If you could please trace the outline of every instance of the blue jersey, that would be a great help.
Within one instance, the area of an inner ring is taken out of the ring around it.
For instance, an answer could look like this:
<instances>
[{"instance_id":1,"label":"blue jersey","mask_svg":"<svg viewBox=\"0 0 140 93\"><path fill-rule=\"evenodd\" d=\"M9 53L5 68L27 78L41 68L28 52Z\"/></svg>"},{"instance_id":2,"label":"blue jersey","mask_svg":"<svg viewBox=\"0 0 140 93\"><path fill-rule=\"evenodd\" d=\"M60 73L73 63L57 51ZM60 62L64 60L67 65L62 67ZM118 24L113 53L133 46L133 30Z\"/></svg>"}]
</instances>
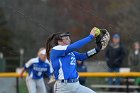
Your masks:
<instances>
[{"instance_id":1,"label":"blue jersey","mask_svg":"<svg viewBox=\"0 0 140 93\"><path fill-rule=\"evenodd\" d=\"M42 78L46 73L48 76L51 75L50 66L47 61L47 59L45 62L40 60L38 57L37 58L33 58L28 61L25 65L24 68L27 69L28 69L29 74L28 72L29 76L30 77L34 79L38 79Z\"/></svg>"},{"instance_id":2,"label":"blue jersey","mask_svg":"<svg viewBox=\"0 0 140 93\"><path fill-rule=\"evenodd\" d=\"M61 45L60 45L53 47L50 53L50 57L52 64L52 66L54 70L54 75L56 80L60 79L58 80L66 79L64 80L70 79L74 79L79 77L78 72L76 70L76 60L78 60L82 61L88 58L87 53L79 53L74 50L76 50L80 48L89 42L93 39L93 35L89 35L89 36L72 44L63 46Z\"/></svg>"}]
</instances>

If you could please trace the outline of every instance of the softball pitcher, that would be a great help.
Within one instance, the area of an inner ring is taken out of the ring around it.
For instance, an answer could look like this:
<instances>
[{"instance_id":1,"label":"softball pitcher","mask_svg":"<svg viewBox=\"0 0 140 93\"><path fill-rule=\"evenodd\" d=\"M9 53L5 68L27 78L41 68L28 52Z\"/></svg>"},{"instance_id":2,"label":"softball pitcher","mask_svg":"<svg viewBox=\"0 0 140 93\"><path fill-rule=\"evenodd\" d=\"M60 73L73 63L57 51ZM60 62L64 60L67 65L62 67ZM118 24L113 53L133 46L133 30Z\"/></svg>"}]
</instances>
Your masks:
<instances>
[{"instance_id":1,"label":"softball pitcher","mask_svg":"<svg viewBox=\"0 0 140 93\"><path fill-rule=\"evenodd\" d=\"M46 58L46 50L42 48L41 48L38 53L38 57L30 59L25 65L23 70L21 74L21 78L22 77L24 72L27 70L28 72L28 76L26 78L26 83L29 93L47 93L46 90L45 84L43 78L43 77L46 73L48 76L52 76L51 75L52 68L51 70L48 60Z\"/></svg>"},{"instance_id":2,"label":"softball pitcher","mask_svg":"<svg viewBox=\"0 0 140 93\"><path fill-rule=\"evenodd\" d=\"M97 93L92 90L86 87L79 84L79 79L78 81L79 76L77 71L76 70L76 60L80 60L82 61L87 59L93 55L97 54L100 50L102 50L107 46L109 39L109 34L107 31L103 36L102 38L100 35L100 31L98 28L94 27L91 31L89 36L74 43L70 44L71 43L70 34L68 33L58 33L54 34L48 38L46 45L46 49L47 57L51 60L54 71L54 75L56 80L56 82L54 86L54 93ZM90 50L85 53L79 53L74 50L76 50L82 47L94 39L95 37L96 39L96 41L97 47Z\"/></svg>"}]
</instances>

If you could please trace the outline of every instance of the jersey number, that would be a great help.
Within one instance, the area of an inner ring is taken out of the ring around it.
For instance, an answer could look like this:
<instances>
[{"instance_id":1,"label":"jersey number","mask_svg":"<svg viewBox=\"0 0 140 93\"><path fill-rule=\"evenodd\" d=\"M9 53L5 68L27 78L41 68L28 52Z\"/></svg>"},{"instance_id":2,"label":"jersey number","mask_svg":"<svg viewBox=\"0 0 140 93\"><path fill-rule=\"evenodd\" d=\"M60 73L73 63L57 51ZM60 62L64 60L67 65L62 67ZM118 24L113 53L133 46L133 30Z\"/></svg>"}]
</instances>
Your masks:
<instances>
[{"instance_id":1,"label":"jersey number","mask_svg":"<svg viewBox=\"0 0 140 93\"><path fill-rule=\"evenodd\" d=\"M76 65L76 62L75 57L71 57L71 60L70 65Z\"/></svg>"},{"instance_id":2,"label":"jersey number","mask_svg":"<svg viewBox=\"0 0 140 93\"><path fill-rule=\"evenodd\" d=\"M41 76L42 72L38 72L38 76Z\"/></svg>"}]
</instances>

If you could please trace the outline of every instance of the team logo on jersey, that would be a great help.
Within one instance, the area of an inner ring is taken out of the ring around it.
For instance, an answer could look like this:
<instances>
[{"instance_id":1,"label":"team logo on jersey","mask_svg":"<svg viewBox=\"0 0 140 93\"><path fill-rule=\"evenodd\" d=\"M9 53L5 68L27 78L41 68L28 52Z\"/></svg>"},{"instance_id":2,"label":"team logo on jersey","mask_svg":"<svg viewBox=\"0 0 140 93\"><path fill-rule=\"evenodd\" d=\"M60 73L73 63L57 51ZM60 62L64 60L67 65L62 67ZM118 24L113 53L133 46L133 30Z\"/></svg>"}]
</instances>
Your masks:
<instances>
[{"instance_id":1,"label":"team logo on jersey","mask_svg":"<svg viewBox=\"0 0 140 93\"><path fill-rule=\"evenodd\" d=\"M76 57L75 56L72 52L70 53L68 53L68 55Z\"/></svg>"},{"instance_id":2,"label":"team logo on jersey","mask_svg":"<svg viewBox=\"0 0 140 93\"><path fill-rule=\"evenodd\" d=\"M34 70L39 71L47 71L47 68L35 67L33 67Z\"/></svg>"},{"instance_id":3,"label":"team logo on jersey","mask_svg":"<svg viewBox=\"0 0 140 93\"><path fill-rule=\"evenodd\" d=\"M41 71L39 72L43 71L47 71L47 67L45 63L43 66L41 66L37 64L33 64L33 70L37 71Z\"/></svg>"}]
</instances>

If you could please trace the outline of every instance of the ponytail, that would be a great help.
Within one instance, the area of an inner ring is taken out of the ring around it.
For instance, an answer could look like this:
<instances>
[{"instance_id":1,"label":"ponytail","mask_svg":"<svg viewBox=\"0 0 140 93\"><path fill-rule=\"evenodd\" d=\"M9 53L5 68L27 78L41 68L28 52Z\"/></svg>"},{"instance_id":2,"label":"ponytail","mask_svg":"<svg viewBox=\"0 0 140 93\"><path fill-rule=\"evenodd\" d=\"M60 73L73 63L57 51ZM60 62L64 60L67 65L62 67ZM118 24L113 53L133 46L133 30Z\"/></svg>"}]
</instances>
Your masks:
<instances>
[{"instance_id":1,"label":"ponytail","mask_svg":"<svg viewBox=\"0 0 140 93\"><path fill-rule=\"evenodd\" d=\"M47 59L50 60L50 52L51 48L57 45L58 45L58 40L62 40L61 39L59 36L60 33L56 33L54 34L53 34L49 37L48 38L46 42L46 51Z\"/></svg>"}]
</instances>

